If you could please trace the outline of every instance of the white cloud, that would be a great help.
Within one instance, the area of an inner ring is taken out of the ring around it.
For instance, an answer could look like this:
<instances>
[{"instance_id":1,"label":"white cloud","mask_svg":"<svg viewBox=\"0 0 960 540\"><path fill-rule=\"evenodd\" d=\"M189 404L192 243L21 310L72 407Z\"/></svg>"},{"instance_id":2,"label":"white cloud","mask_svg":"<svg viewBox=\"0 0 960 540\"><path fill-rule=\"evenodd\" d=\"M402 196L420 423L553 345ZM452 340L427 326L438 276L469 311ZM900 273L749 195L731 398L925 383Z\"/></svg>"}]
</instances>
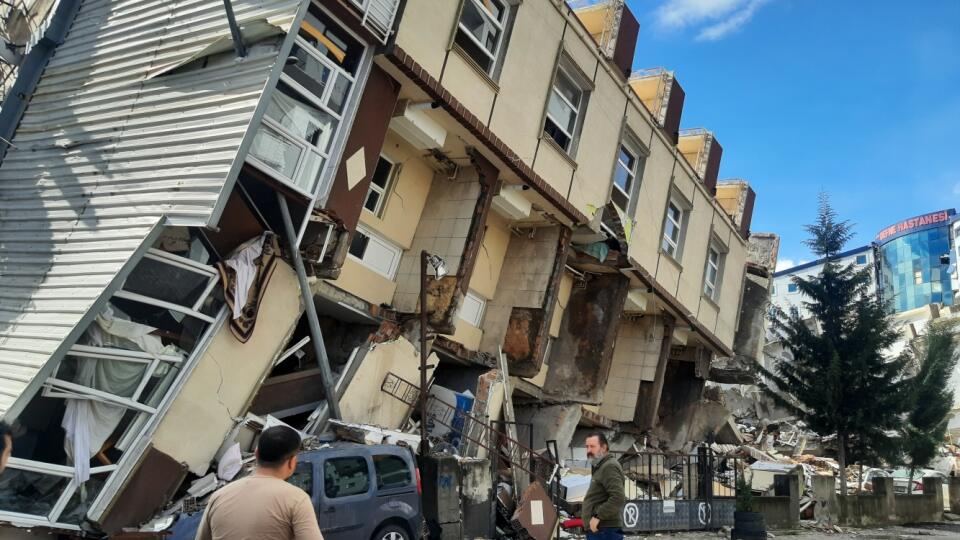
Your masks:
<instances>
[{"instance_id":1,"label":"white cloud","mask_svg":"<svg viewBox=\"0 0 960 540\"><path fill-rule=\"evenodd\" d=\"M776 264L775 271L779 271L787 269L796 266L794 260L790 259L778 259Z\"/></svg>"},{"instance_id":2,"label":"white cloud","mask_svg":"<svg viewBox=\"0 0 960 540\"><path fill-rule=\"evenodd\" d=\"M739 29L752 19L757 10L770 0L667 0L655 11L656 23L665 29L680 29L690 27L698 27L697 40L710 41L717 40Z\"/></svg>"}]
</instances>

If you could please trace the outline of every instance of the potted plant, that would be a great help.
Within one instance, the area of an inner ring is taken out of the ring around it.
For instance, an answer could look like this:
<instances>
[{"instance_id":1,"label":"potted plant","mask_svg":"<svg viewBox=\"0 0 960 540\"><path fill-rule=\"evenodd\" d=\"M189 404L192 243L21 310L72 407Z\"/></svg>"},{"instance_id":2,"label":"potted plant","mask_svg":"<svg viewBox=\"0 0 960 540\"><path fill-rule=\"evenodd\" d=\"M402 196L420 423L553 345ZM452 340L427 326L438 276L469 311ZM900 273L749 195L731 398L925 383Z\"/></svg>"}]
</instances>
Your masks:
<instances>
[{"instance_id":1,"label":"potted plant","mask_svg":"<svg viewBox=\"0 0 960 540\"><path fill-rule=\"evenodd\" d=\"M754 510L754 498L752 490L752 475L749 479L744 473L737 477L735 486L736 500L736 508L734 514L734 527L731 532L731 540L766 540L767 536L763 514Z\"/></svg>"}]
</instances>

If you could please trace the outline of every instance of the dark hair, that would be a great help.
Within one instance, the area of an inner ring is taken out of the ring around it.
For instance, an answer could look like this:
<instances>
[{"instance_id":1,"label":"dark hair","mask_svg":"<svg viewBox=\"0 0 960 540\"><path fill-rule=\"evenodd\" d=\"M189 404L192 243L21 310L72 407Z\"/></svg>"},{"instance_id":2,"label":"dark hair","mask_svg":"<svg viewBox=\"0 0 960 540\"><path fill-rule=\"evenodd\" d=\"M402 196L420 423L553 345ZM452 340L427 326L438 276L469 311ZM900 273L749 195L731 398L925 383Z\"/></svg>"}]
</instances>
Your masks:
<instances>
[{"instance_id":1,"label":"dark hair","mask_svg":"<svg viewBox=\"0 0 960 540\"><path fill-rule=\"evenodd\" d=\"M586 440L592 437L596 437L601 445L607 447L609 450L609 443L606 435L599 431L595 431L590 433L586 436Z\"/></svg>"},{"instance_id":2,"label":"dark hair","mask_svg":"<svg viewBox=\"0 0 960 540\"><path fill-rule=\"evenodd\" d=\"M300 435L294 429L284 426L274 426L263 431L260 436L257 447L258 453L258 464L267 467L277 467L298 453L301 443Z\"/></svg>"},{"instance_id":3,"label":"dark hair","mask_svg":"<svg viewBox=\"0 0 960 540\"><path fill-rule=\"evenodd\" d=\"M6 452L7 437L10 437L12 441L12 433L9 425L5 422L0 421L0 453Z\"/></svg>"}]
</instances>

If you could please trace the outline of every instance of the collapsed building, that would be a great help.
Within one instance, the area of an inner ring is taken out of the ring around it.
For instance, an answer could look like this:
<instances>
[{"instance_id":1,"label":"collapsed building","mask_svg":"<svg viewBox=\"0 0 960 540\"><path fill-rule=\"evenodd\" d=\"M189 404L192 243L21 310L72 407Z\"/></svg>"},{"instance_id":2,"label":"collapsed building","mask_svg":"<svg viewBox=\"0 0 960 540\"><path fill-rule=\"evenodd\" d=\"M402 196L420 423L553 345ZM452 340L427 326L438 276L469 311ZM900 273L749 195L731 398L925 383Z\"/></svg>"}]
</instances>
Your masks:
<instances>
[{"instance_id":1,"label":"collapsed building","mask_svg":"<svg viewBox=\"0 0 960 540\"><path fill-rule=\"evenodd\" d=\"M310 434L326 430L329 420L410 432L420 421L462 455L492 459L492 435L503 435L520 453L507 451L505 466L528 472L530 452L553 446L549 460L572 456L577 428L604 429L637 442L653 432L670 447L685 444L708 378L723 376L717 361L735 357L755 194L745 181L718 182L722 148L712 131L679 128L685 94L673 71L630 71L639 25L621 0L569 5L555 0L424 3L381 0L87 1L54 3L24 49L16 80L0 111L0 247L0 415L15 427L14 455L0 482L0 521L14 526L113 533L149 520L194 478L206 476L250 416L272 417ZM429 419L419 415L421 348L426 337Z\"/></svg>"}]
</instances>

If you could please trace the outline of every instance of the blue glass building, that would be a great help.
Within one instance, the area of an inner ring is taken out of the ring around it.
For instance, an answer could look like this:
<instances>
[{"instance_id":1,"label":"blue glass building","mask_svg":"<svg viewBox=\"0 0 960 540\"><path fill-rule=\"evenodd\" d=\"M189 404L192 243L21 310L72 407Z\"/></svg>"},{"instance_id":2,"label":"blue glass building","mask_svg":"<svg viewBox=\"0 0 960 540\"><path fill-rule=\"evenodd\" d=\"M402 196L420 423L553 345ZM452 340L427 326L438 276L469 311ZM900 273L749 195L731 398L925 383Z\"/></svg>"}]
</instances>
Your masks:
<instances>
[{"instance_id":1,"label":"blue glass building","mask_svg":"<svg viewBox=\"0 0 960 540\"><path fill-rule=\"evenodd\" d=\"M933 303L952 305L954 300L949 269L951 248L950 223L955 213L952 208L912 218L886 228L877 235L876 243L878 259L877 264L880 285L879 292L894 313L911 310Z\"/></svg>"}]
</instances>

